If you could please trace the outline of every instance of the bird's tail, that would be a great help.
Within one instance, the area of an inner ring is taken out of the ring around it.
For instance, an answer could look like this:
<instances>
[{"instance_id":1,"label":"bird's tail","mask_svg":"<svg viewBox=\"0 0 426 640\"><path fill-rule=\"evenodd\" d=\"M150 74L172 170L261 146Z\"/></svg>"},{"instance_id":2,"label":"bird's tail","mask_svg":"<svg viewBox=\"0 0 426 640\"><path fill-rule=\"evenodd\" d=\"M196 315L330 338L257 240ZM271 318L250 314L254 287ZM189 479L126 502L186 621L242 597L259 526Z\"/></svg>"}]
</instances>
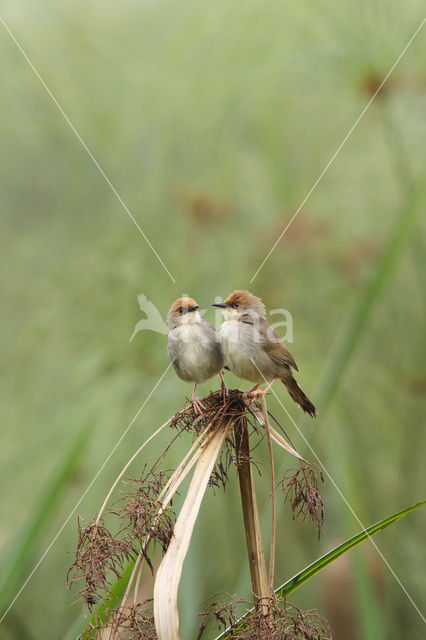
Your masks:
<instances>
[{"instance_id":1,"label":"bird's tail","mask_svg":"<svg viewBox=\"0 0 426 640\"><path fill-rule=\"evenodd\" d=\"M289 394L296 404L300 406L304 412L308 413L312 417L317 417L317 410L313 403L309 399L305 394L294 377L292 376L282 380L287 389Z\"/></svg>"}]
</instances>

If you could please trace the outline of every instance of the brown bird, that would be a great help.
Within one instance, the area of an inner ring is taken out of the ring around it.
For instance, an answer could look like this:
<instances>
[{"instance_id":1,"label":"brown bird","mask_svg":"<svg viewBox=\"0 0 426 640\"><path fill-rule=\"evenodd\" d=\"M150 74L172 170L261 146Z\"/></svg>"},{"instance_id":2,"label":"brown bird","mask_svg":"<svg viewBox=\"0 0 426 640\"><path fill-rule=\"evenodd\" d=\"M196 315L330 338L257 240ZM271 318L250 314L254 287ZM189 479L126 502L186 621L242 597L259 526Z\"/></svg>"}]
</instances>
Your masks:
<instances>
[{"instance_id":1,"label":"brown bird","mask_svg":"<svg viewBox=\"0 0 426 640\"><path fill-rule=\"evenodd\" d=\"M298 370L295 360L279 335L267 322L265 318L265 307L261 299L244 290L236 290L222 303L213 303L213 306L222 308L225 320L220 329L220 337L226 366L237 376L257 384L247 394L260 394L266 393L276 379L280 379L284 384L293 400L307 413L314 418L318 414L314 405L304 393L295 379L291 369ZM260 384L265 381L269 383L263 391L257 389Z\"/></svg>"},{"instance_id":2,"label":"brown bird","mask_svg":"<svg viewBox=\"0 0 426 640\"><path fill-rule=\"evenodd\" d=\"M185 297L175 301L168 312L167 321L170 330L168 337L168 353L173 366L177 374L181 379L195 384L192 397L193 406L196 413L202 413L204 407L196 395L197 384L204 382L218 373L221 379L221 386L223 397L227 395L227 388L221 372L224 365L224 360L219 333L211 324L201 318L199 311L199 306L193 298Z\"/></svg>"}]
</instances>

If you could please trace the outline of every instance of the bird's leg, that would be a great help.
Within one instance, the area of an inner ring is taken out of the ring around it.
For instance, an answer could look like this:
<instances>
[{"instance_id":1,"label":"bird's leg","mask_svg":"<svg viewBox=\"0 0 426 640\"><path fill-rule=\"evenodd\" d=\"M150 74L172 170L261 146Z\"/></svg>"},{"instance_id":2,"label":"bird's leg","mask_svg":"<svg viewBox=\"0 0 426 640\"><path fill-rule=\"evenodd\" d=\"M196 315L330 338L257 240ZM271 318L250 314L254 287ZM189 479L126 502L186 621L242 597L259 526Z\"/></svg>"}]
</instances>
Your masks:
<instances>
[{"instance_id":1,"label":"bird's leg","mask_svg":"<svg viewBox=\"0 0 426 640\"><path fill-rule=\"evenodd\" d=\"M249 390L243 393L243 398L245 398L255 393L255 392L261 383L257 383L256 385Z\"/></svg>"},{"instance_id":2,"label":"bird's leg","mask_svg":"<svg viewBox=\"0 0 426 640\"><path fill-rule=\"evenodd\" d=\"M269 383L265 389L264 390L265 395L270 388L271 388L273 383L275 382L276 378L273 378Z\"/></svg>"},{"instance_id":3,"label":"bird's leg","mask_svg":"<svg viewBox=\"0 0 426 640\"><path fill-rule=\"evenodd\" d=\"M197 384L195 384L192 396L192 402L195 413L200 415L205 411L205 407L204 406L196 395L196 390Z\"/></svg>"},{"instance_id":4,"label":"bird's leg","mask_svg":"<svg viewBox=\"0 0 426 640\"><path fill-rule=\"evenodd\" d=\"M256 388L258 387L260 383L254 387L254 388L247 392L246 393L252 397L260 396L261 395L265 395L271 387L274 382L277 378L273 378L268 384L264 390L258 389Z\"/></svg>"},{"instance_id":5,"label":"bird's leg","mask_svg":"<svg viewBox=\"0 0 426 640\"><path fill-rule=\"evenodd\" d=\"M219 375L221 379L221 388L222 398L224 402L227 399L228 395L228 388L224 379L222 372L220 370Z\"/></svg>"}]
</instances>

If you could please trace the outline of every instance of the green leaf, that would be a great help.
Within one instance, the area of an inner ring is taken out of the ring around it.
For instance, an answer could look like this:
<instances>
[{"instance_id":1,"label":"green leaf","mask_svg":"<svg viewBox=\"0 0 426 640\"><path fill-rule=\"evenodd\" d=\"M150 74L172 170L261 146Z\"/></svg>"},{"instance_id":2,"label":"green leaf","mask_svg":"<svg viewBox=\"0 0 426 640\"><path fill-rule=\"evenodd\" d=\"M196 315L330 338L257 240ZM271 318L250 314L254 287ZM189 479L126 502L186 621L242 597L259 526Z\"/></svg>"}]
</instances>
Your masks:
<instances>
[{"instance_id":1,"label":"green leaf","mask_svg":"<svg viewBox=\"0 0 426 640\"><path fill-rule=\"evenodd\" d=\"M367 538L371 536L397 521L414 510L426 504L426 499L384 519L365 530L354 536L317 560L289 580L276 590L277 595L284 597L291 593L329 564Z\"/></svg>"},{"instance_id":2,"label":"green leaf","mask_svg":"<svg viewBox=\"0 0 426 640\"><path fill-rule=\"evenodd\" d=\"M286 597L339 557L366 539L402 518L411 512L426 504L426 499L400 511L382 520L356 535L327 553L298 573L274 591L280 597ZM228 628L221 635L216 638L216 640L231 638L230 631ZM251 614L255 610L253 608L239 620L235 628L240 628L244 619Z\"/></svg>"}]
</instances>

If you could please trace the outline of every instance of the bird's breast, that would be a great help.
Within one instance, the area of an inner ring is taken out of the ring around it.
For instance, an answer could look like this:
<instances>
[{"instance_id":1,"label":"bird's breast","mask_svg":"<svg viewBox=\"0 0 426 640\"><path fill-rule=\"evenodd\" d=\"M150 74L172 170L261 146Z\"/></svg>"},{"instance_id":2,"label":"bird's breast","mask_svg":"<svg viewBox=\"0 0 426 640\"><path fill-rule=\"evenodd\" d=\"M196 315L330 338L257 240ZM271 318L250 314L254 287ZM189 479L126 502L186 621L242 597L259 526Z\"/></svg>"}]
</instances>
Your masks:
<instances>
[{"instance_id":1,"label":"bird's breast","mask_svg":"<svg viewBox=\"0 0 426 640\"><path fill-rule=\"evenodd\" d=\"M255 326L238 321L230 320L223 323L220 330L220 334L225 363L234 374L244 379L254 382L262 382L263 378L261 374L254 363L258 360L258 356L257 351L260 345L256 344Z\"/></svg>"},{"instance_id":2,"label":"bird's breast","mask_svg":"<svg viewBox=\"0 0 426 640\"><path fill-rule=\"evenodd\" d=\"M173 361L174 367L178 375L184 380L199 383L203 382L207 380L218 373L223 366L223 356L219 342L213 338L210 334L203 330L202 326L187 324L174 329L169 335L169 356Z\"/></svg>"}]
</instances>

